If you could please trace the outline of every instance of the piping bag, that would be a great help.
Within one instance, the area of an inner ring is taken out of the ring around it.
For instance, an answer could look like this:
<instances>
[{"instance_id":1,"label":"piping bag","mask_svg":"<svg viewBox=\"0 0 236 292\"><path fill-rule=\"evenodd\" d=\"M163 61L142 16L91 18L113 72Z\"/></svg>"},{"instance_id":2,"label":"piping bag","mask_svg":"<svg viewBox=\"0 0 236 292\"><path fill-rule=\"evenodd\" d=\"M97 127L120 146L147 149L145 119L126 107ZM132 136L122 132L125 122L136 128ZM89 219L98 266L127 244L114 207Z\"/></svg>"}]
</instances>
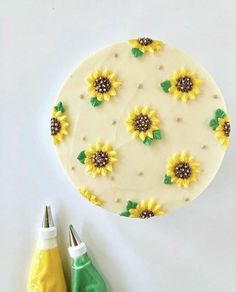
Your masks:
<instances>
[{"instance_id":1,"label":"piping bag","mask_svg":"<svg viewBox=\"0 0 236 292\"><path fill-rule=\"evenodd\" d=\"M72 260L72 287L71 292L107 292L106 284L101 276L92 263L92 262L87 253L87 249L85 243L81 241L78 235L74 229L72 225L70 225L69 230L69 236L70 242L69 253Z\"/></svg>"},{"instance_id":2,"label":"piping bag","mask_svg":"<svg viewBox=\"0 0 236 292\"><path fill-rule=\"evenodd\" d=\"M60 257L58 248L57 247L57 230L54 224L50 206L46 206L42 226L39 230L39 235L37 247L34 256L29 277L28 282L28 292L67 292L67 290Z\"/></svg>"}]
</instances>

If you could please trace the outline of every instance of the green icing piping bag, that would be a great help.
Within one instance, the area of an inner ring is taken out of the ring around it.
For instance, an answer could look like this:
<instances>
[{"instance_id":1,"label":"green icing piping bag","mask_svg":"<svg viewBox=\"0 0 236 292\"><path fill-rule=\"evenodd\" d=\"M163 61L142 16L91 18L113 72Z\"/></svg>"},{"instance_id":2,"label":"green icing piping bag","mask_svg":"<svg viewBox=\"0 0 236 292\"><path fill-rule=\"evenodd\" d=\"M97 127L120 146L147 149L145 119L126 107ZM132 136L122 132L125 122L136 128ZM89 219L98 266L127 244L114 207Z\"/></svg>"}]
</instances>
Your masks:
<instances>
[{"instance_id":1,"label":"green icing piping bag","mask_svg":"<svg viewBox=\"0 0 236 292\"><path fill-rule=\"evenodd\" d=\"M72 285L71 292L107 292L106 284L101 276L94 266L92 262L87 253L87 249L85 243L81 241L78 235L74 229L72 225L69 226L69 236L70 242L69 253L72 260Z\"/></svg>"}]
</instances>

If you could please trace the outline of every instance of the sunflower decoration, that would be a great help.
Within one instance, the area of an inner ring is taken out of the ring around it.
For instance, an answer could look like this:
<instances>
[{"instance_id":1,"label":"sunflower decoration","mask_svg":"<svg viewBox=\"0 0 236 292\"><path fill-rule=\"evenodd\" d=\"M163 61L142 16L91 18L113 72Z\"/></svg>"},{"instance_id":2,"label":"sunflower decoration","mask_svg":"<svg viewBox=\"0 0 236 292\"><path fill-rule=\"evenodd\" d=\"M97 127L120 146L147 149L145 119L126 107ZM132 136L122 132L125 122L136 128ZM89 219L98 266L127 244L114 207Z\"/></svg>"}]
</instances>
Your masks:
<instances>
[{"instance_id":1,"label":"sunflower decoration","mask_svg":"<svg viewBox=\"0 0 236 292\"><path fill-rule=\"evenodd\" d=\"M160 130L158 126L160 122L156 115L155 111L147 107L137 107L131 112L130 112L126 120L127 128L127 129L131 134L134 138L140 138L146 146L147 145L151 145L152 141L154 140L158 140L162 139L162 135Z\"/></svg>"},{"instance_id":2,"label":"sunflower decoration","mask_svg":"<svg viewBox=\"0 0 236 292\"><path fill-rule=\"evenodd\" d=\"M96 145L90 145L89 149L84 151L80 152L77 158L80 162L86 166L86 170L91 173L94 177L100 175L105 176L110 172L112 172L113 168L113 164L117 161L116 152L111 148L113 147L109 144L105 144L98 142L97 141Z\"/></svg>"},{"instance_id":3,"label":"sunflower decoration","mask_svg":"<svg viewBox=\"0 0 236 292\"><path fill-rule=\"evenodd\" d=\"M104 100L108 101L114 96L117 94L117 89L121 84L118 80L116 74L110 72L106 69L102 71L95 71L89 74L87 78L88 85L88 89L91 95L91 99L90 100L91 104L95 107L100 105Z\"/></svg>"},{"instance_id":4,"label":"sunflower decoration","mask_svg":"<svg viewBox=\"0 0 236 292\"><path fill-rule=\"evenodd\" d=\"M197 78L196 74L192 71L187 70L183 68L178 71L173 72L173 73L170 77L170 79L165 81L160 84L164 92L172 94L176 100L178 100L186 102L190 100L195 100L198 94L199 96L200 92L200 85L202 81Z\"/></svg>"},{"instance_id":5,"label":"sunflower decoration","mask_svg":"<svg viewBox=\"0 0 236 292\"><path fill-rule=\"evenodd\" d=\"M134 39L130 39L128 42L132 47L131 51L132 55L136 58L140 57L145 53L149 52L153 53L155 52L159 52L163 46L163 42L156 40L152 40L151 38L145 37L139 37L141 38Z\"/></svg>"},{"instance_id":6,"label":"sunflower decoration","mask_svg":"<svg viewBox=\"0 0 236 292\"><path fill-rule=\"evenodd\" d=\"M231 128L229 120L229 118L225 112L221 109L217 109L215 112L215 117L211 120L209 124L211 128L215 131L215 135L224 149L227 149L229 142L229 140Z\"/></svg>"},{"instance_id":7,"label":"sunflower decoration","mask_svg":"<svg viewBox=\"0 0 236 292\"><path fill-rule=\"evenodd\" d=\"M68 133L68 128L69 124L67 118L67 117L64 113L65 110L62 102L60 102L55 106L53 107L51 121L50 130L51 128L51 134L52 140L54 144L57 144L63 140Z\"/></svg>"},{"instance_id":8,"label":"sunflower decoration","mask_svg":"<svg viewBox=\"0 0 236 292\"><path fill-rule=\"evenodd\" d=\"M95 195L87 189L83 188L79 188L78 190L79 192L82 196L93 204L99 206L103 205L102 204L101 200Z\"/></svg>"},{"instance_id":9,"label":"sunflower decoration","mask_svg":"<svg viewBox=\"0 0 236 292\"><path fill-rule=\"evenodd\" d=\"M128 217L145 219L150 218L155 216L159 216L164 215L164 212L162 208L161 209L161 205L154 200L143 200L139 203L133 201L129 201L127 202L126 211L123 212L119 215L123 216Z\"/></svg>"},{"instance_id":10,"label":"sunflower decoration","mask_svg":"<svg viewBox=\"0 0 236 292\"><path fill-rule=\"evenodd\" d=\"M171 184L173 183L180 187L187 187L191 184L197 181L197 174L200 172L199 167L199 163L195 161L193 157L189 156L186 152L181 152L183 153L178 153L173 155L169 159L167 163L166 170L166 174L164 179L164 183L167 184Z\"/></svg>"}]
</instances>

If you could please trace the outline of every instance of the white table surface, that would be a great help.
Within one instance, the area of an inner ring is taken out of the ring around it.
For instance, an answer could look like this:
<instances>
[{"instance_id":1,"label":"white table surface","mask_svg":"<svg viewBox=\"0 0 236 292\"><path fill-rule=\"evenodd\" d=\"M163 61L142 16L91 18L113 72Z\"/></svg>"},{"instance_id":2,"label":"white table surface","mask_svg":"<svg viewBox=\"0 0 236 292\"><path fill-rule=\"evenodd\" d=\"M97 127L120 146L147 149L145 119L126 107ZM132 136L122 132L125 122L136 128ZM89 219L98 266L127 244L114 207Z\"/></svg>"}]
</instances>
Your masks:
<instances>
[{"instance_id":1,"label":"white table surface","mask_svg":"<svg viewBox=\"0 0 236 292\"><path fill-rule=\"evenodd\" d=\"M69 261L67 252L68 238L68 224L73 223L88 246L91 255L95 263L107 280L109 291L116 292L236 292L236 286L236 138L233 130L230 148L226 155L222 166L214 181L200 197L185 208L176 211L162 218L155 218L149 221L129 220L94 207L78 196L59 164L49 136L49 123L51 106L64 79L80 61L90 53L110 44L136 36L148 36L161 39L195 56L208 70L214 77L224 94L234 129L236 122L236 4L235 0L185 0L113 1L109 0L85 1L34 0L8 1L0 0L0 138L0 186L1 194L0 207L0 292L25 292L27 275L37 237L37 229L41 222L44 203L51 203L59 231L59 242L68 282L70 277Z\"/></svg>"}]
</instances>

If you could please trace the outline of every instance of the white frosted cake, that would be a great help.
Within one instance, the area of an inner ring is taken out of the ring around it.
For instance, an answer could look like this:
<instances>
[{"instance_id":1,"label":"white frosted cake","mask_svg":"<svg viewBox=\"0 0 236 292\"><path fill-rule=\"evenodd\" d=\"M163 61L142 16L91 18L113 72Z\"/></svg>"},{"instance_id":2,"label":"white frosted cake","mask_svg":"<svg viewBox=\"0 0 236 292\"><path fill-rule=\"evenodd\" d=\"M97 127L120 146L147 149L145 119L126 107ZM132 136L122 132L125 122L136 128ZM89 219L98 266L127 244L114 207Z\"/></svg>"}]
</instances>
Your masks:
<instances>
[{"instance_id":1,"label":"white frosted cake","mask_svg":"<svg viewBox=\"0 0 236 292\"><path fill-rule=\"evenodd\" d=\"M67 79L58 95L57 100L52 112L51 127L51 135L63 167L79 193L92 203L121 215L136 218L148 218L162 215L185 205L201 194L214 177L221 163L230 136L230 126L222 94L212 78L201 65L188 55L162 42L146 38L139 38L110 46L90 56L80 64Z\"/></svg>"}]
</instances>

